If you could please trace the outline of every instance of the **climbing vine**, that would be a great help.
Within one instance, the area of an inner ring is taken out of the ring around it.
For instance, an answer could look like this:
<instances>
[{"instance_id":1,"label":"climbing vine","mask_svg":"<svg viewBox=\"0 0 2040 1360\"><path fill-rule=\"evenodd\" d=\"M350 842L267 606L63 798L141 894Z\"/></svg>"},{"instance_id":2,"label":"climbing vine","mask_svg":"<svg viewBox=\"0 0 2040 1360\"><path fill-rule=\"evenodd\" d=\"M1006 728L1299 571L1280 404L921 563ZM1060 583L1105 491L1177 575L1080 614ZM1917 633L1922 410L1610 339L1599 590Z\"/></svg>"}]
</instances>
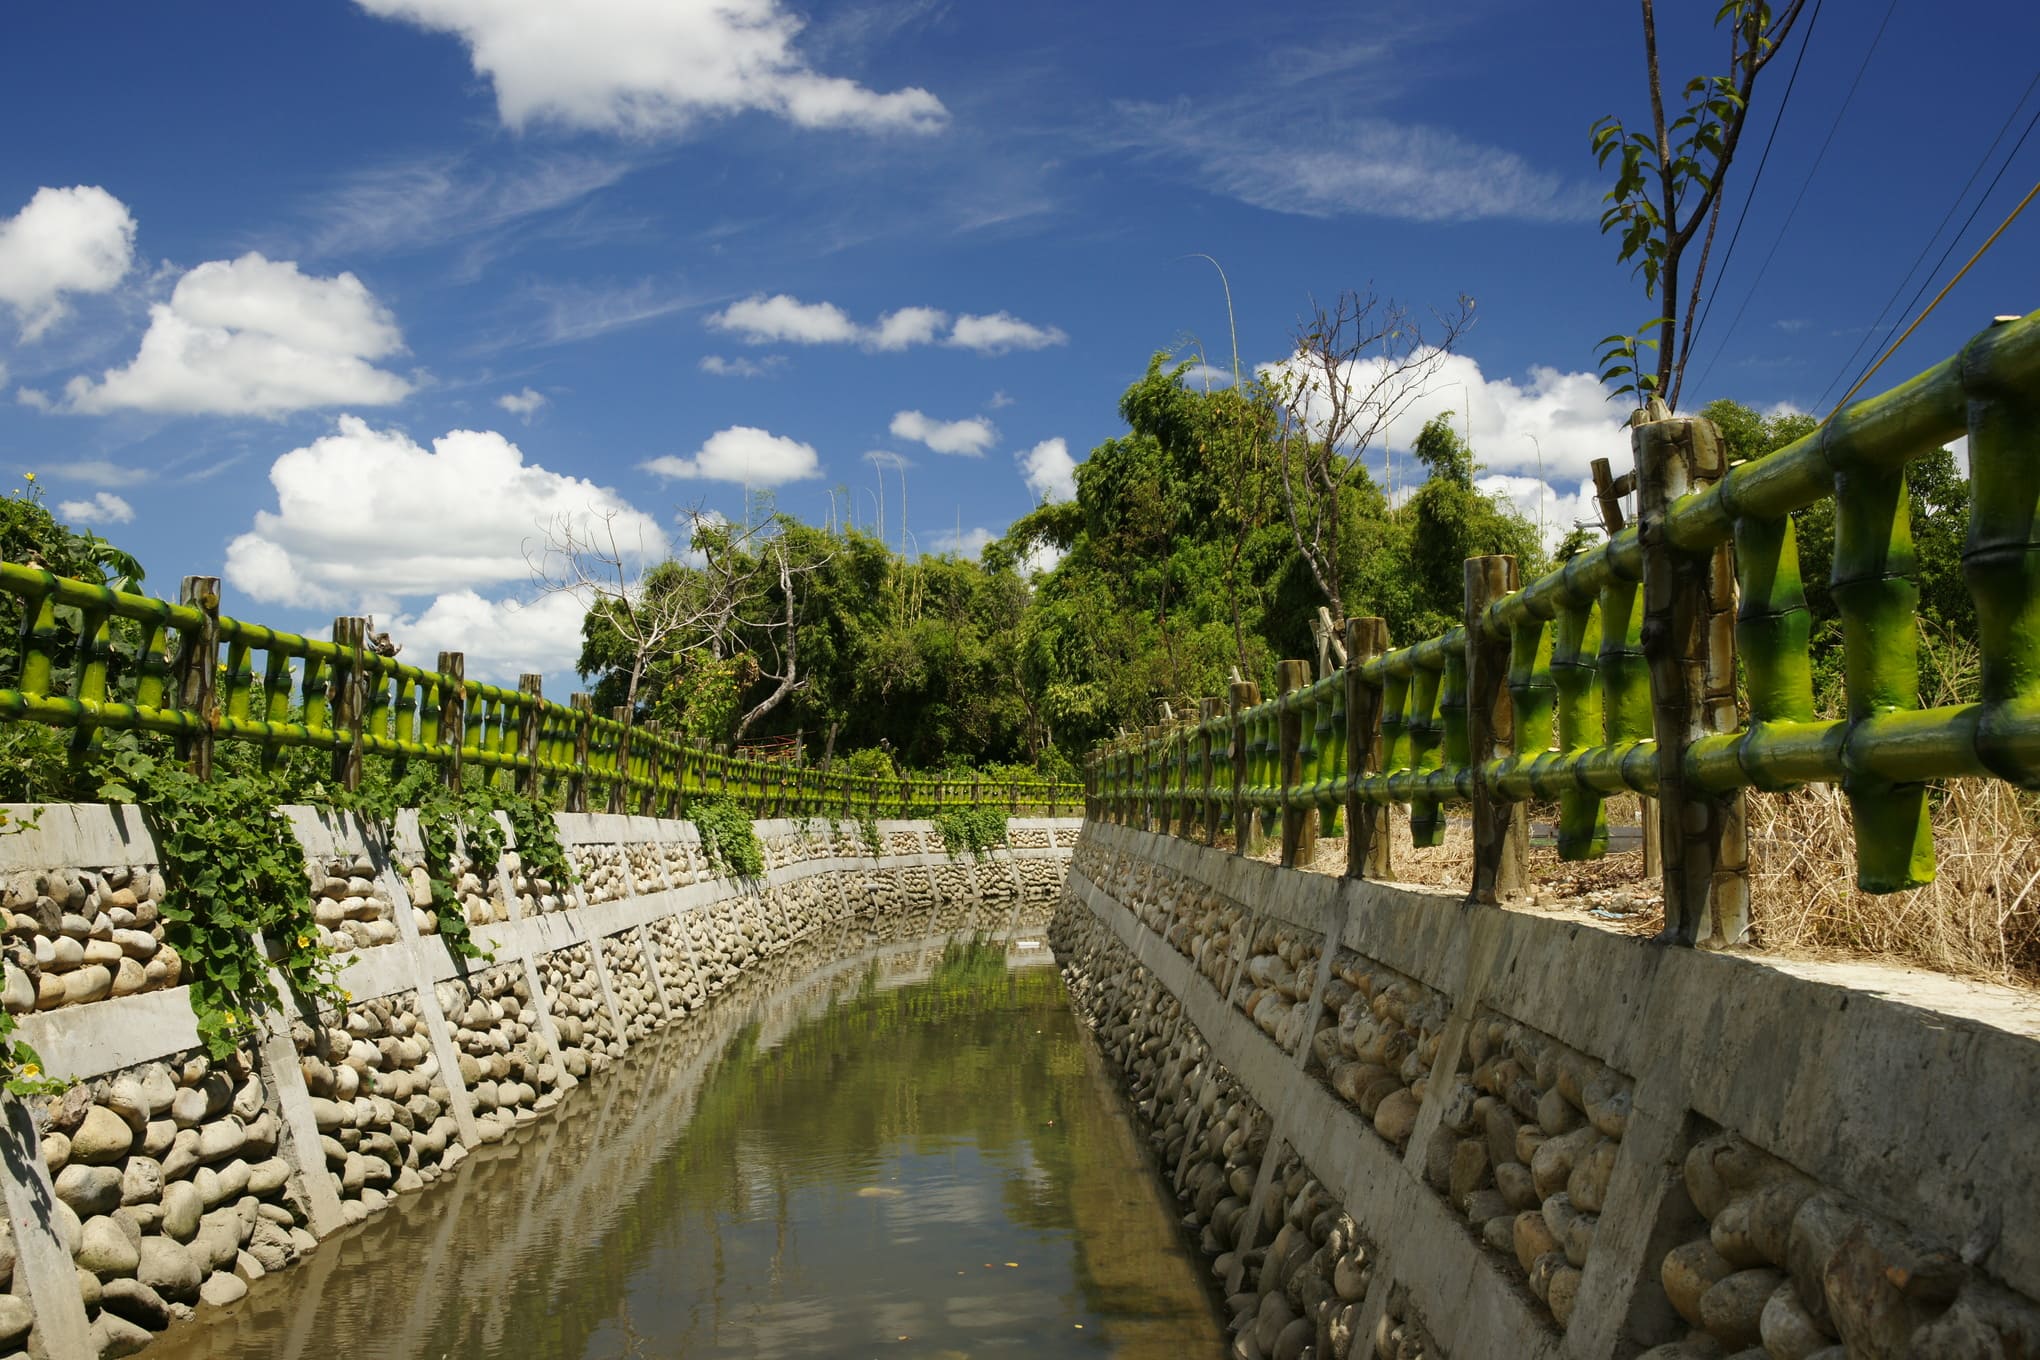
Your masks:
<instances>
[{"instance_id":1,"label":"climbing vine","mask_svg":"<svg viewBox=\"0 0 2040 1360\"><path fill-rule=\"evenodd\" d=\"M140 808L155 842L168 892L161 907L167 941L189 967L189 992L201 1040L216 1059L226 1057L254 1033L256 1016L282 1004L268 971L271 962L297 995L316 1004L340 1005L347 999L337 984L338 962L320 939L310 895L303 850L281 812L274 781L259 774L218 771L204 782L181 766L132 748L108 752L98 791L107 802L132 802Z\"/></svg>"},{"instance_id":2,"label":"climbing vine","mask_svg":"<svg viewBox=\"0 0 2040 1360\"><path fill-rule=\"evenodd\" d=\"M508 816L525 872L532 877L550 880L561 895L577 877L558 833L558 826L550 810L536 800L513 795L501 799L500 807Z\"/></svg>"},{"instance_id":3,"label":"climbing vine","mask_svg":"<svg viewBox=\"0 0 2040 1360\"><path fill-rule=\"evenodd\" d=\"M1001 809L980 806L940 811L931 819L941 834L946 851L952 858L966 850L975 858L983 859L986 850L1004 843L1007 836L1008 813Z\"/></svg>"},{"instance_id":4,"label":"climbing vine","mask_svg":"<svg viewBox=\"0 0 2040 1360\"><path fill-rule=\"evenodd\" d=\"M687 809L688 818L696 824L706 856L724 873L738 878L758 878L764 873L763 853L748 812L726 799L707 798L692 800Z\"/></svg>"},{"instance_id":5,"label":"climbing vine","mask_svg":"<svg viewBox=\"0 0 2040 1360\"><path fill-rule=\"evenodd\" d=\"M876 856L882 853L882 846L880 841L876 814L866 809L858 814L856 822L860 835L869 855Z\"/></svg>"}]
</instances>

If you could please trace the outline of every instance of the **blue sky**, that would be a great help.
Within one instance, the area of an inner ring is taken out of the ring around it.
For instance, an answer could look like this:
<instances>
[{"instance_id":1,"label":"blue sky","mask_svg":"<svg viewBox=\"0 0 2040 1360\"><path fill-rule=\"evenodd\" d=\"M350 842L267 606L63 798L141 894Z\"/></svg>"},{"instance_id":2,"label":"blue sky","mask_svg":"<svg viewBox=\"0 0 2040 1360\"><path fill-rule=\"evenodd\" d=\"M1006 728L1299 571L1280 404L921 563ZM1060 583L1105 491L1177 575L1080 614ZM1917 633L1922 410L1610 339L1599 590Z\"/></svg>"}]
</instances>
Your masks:
<instances>
[{"instance_id":1,"label":"blue sky","mask_svg":"<svg viewBox=\"0 0 2040 1360\"><path fill-rule=\"evenodd\" d=\"M1419 15L1405 7L889 3L789 5L776 0L303 0L214 3L12 6L0 56L0 361L0 469L36 472L53 503L141 554L159 591L187 572L224 574L229 613L307 629L367 608L421 653L459 646L484 673L569 669L578 607L533 596L525 548L548 516L609 512L628 540L683 548L688 507L741 515L746 481L805 519L876 516L882 475L888 536L924 552L974 548L1044 496L1067 495L1070 464L1117 430L1116 398L1158 348L1229 358L1225 301L1207 253L1229 274L1243 362L1278 361L1310 299L1368 285L1421 309L1471 295L1479 321L1409 419L1469 406L1477 455L1516 498L1556 527L1573 518L1588 459L1627 448L1590 374L1594 340L1650 314L1595 222L1602 185L1586 140L1597 115L1645 116L1638 19L1622 4L1559 28L1548 8L1479 2ZM1919 3L1883 5L1835 0L1821 17L1688 381L1688 408L1719 395L1825 412L1862 366L1849 357L2034 77L2040 9L1982 2L1955 19ZM1872 391L1948 354L1992 315L2040 306L2040 216L2018 223L1880 376ZM2040 175L2039 134L2013 160L1933 288ZM1721 60L1702 15L1664 33L1668 82ZM1739 212L1788 71L1767 72L1751 146L1735 166L1725 226ZM1987 181L2040 101L2036 93L1983 173Z\"/></svg>"}]
</instances>

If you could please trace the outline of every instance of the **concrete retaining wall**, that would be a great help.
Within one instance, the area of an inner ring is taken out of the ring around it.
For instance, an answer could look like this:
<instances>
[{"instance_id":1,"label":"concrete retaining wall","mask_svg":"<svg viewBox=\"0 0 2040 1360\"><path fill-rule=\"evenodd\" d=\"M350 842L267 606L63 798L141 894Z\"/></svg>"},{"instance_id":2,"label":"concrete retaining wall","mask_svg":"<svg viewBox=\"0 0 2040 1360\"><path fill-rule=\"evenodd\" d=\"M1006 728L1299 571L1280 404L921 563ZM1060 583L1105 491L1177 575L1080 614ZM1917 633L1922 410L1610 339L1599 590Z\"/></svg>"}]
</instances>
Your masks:
<instances>
[{"instance_id":1,"label":"concrete retaining wall","mask_svg":"<svg viewBox=\"0 0 2040 1360\"><path fill-rule=\"evenodd\" d=\"M1287 871L1156 834L1088 825L1052 935L1076 996L1132 1082L1137 1105L1229 1288L1238 1356L1513 1357L2015 1357L2040 1354L2040 1005L2029 995L1894 969L1664 950L1581 921L1471 906L1451 895Z\"/></svg>"},{"instance_id":2,"label":"concrete retaining wall","mask_svg":"<svg viewBox=\"0 0 2040 1360\"><path fill-rule=\"evenodd\" d=\"M410 876L421 856L411 819L400 816L393 844L354 821L291 809L328 945L343 954L344 1011L267 1016L258 1039L225 1063L207 1060L157 909L164 892L148 832L130 808L44 807L29 830L0 838L6 906L7 1004L53 1075L77 1079L62 1098L0 1101L8 1234L0 1246L0 1360L31 1352L64 1360L132 1353L176 1317L239 1298L248 1278L295 1264L326 1236L437 1180L475 1150L537 1120L648 1033L687 1018L734 981L803 941L854 937L854 926L910 916L930 931L988 908L1043 919L1061 888L1078 823L1014 818L1006 847L979 861L950 859L927 822L879 822L879 846L865 848L854 825L788 821L757 823L768 869L759 882L717 878L690 823L611 815L562 815L557 821L582 883L562 886L526 879L513 846L487 875L468 865L462 905L488 960L455 960L439 938L427 891Z\"/></svg>"}]
</instances>

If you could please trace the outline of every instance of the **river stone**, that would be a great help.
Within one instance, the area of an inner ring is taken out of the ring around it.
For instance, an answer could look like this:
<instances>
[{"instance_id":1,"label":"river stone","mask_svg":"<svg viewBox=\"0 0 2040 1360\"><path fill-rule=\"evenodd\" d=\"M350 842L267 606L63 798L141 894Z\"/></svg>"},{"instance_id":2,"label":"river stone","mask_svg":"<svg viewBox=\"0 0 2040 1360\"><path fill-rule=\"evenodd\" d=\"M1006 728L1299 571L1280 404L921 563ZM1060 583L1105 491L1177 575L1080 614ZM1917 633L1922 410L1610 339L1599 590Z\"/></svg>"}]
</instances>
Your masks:
<instances>
[{"instance_id":1,"label":"river stone","mask_svg":"<svg viewBox=\"0 0 2040 1360\"><path fill-rule=\"evenodd\" d=\"M173 1121L168 1119L153 1119L143 1132L141 1151L152 1158L161 1158L169 1151L179 1130Z\"/></svg>"},{"instance_id":2,"label":"river stone","mask_svg":"<svg viewBox=\"0 0 2040 1360\"><path fill-rule=\"evenodd\" d=\"M148 1345L154 1336L147 1328L114 1312L104 1311L91 1324L89 1343L102 1360L133 1355Z\"/></svg>"},{"instance_id":3,"label":"river stone","mask_svg":"<svg viewBox=\"0 0 2040 1360\"><path fill-rule=\"evenodd\" d=\"M1766 1302L1759 1321L1762 1344L1773 1360L1802 1360L1833 1344L1833 1340L1824 1333L1800 1303L1796 1292L1789 1280L1781 1283Z\"/></svg>"},{"instance_id":4,"label":"river stone","mask_svg":"<svg viewBox=\"0 0 2040 1360\"><path fill-rule=\"evenodd\" d=\"M96 1216L86 1220L82 1226L80 1247L75 1257L78 1266L102 1277L132 1276L139 1265L138 1249L119 1225L109 1216Z\"/></svg>"},{"instance_id":5,"label":"river stone","mask_svg":"<svg viewBox=\"0 0 2040 1360\"><path fill-rule=\"evenodd\" d=\"M139 1078L129 1075L116 1079L107 1095L103 1105L126 1122L134 1136L139 1136L146 1128L150 1115L147 1095Z\"/></svg>"},{"instance_id":6,"label":"river stone","mask_svg":"<svg viewBox=\"0 0 2040 1360\"><path fill-rule=\"evenodd\" d=\"M202 1126L197 1153L201 1161L211 1162L232 1156L240 1151L246 1141L245 1126L239 1118L230 1116Z\"/></svg>"},{"instance_id":7,"label":"river stone","mask_svg":"<svg viewBox=\"0 0 2040 1360\"><path fill-rule=\"evenodd\" d=\"M1703 1297L1715 1283L1734 1273L1734 1267L1720 1255L1708 1239L1702 1238L1674 1249L1666 1255L1660 1270L1660 1280L1668 1298L1678 1312L1689 1324L1697 1327L1702 1325L1701 1304Z\"/></svg>"},{"instance_id":8,"label":"river stone","mask_svg":"<svg viewBox=\"0 0 2040 1360\"><path fill-rule=\"evenodd\" d=\"M134 1143L135 1129L119 1114L105 1106L95 1104L87 1112L71 1138L71 1157L76 1161L96 1165L109 1165L127 1156Z\"/></svg>"},{"instance_id":9,"label":"river stone","mask_svg":"<svg viewBox=\"0 0 2040 1360\"><path fill-rule=\"evenodd\" d=\"M1517 1215L1513 1227L1513 1249L1519 1263L1527 1273L1542 1256L1560 1251L1559 1242L1548 1226L1542 1211L1533 1210Z\"/></svg>"},{"instance_id":10,"label":"river stone","mask_svg":"<svg viewBox=\"0 0 2040 1360\"><path fill-rule=\"evenodd\" d=\"M40 1142L45 1165L52 1175L61 1172L71 1159L71 1140L67 1135L54 1129L42 1135Z\"/></svg>"},{"instance_id":11,"label":"river stone","mask_svg":"<svg viewBox=\"0 0 2040 1360\"><path fill-rule=\"evenodd\" d=\"M1709 1332L1730 1348L1741 1349L1762 1344L1761 1317L1771 1297L1786 1279L1782 1272L1767 1267L1738 1271L1723 1278L1710 1287L1702 1297L1699 1306L1702 1323Z\"/></svg>"},{"instance_id":12,"label":"river stone","mask_svg":"<svg viewBox=\"0 0 2040 1360\"><path fill-rule=\"evenodd\" d=\"M189 1303L196 1301L203 1277L197 1262L189 1249L164 1237L147 1237L140 1248L138 1278L167 1301Z\"/></svg>"},{"instance_id":13,"label":"river stone","mask_svg":"<svg viewBox=\"0 0 2040 1360\"><path fill-rule=\"evenodd\" d=\"M173 1119L182 1128L190 1128L204 1121L206 1114L206 1099L204 1093L195 1086L186 1086L179 1090L173 1100L170 1111Z\"/></svg>"},{"instance_id":14,"label":"river stone","mask_svg":"<svg viewBox=\"0 0 2040 1360\"><path fill-rule=\"evenodd\" d=\"M153 1331L162 1331L170 1325L172 1315L168 1305L154 1289L136 1279L124 1278L107 1281L102 1287L101 1310Z\"/></svg>"},{"instance_id":15,"label":"river stone","mask_svg":"<svg viewBox=\"0 0 2040 1360\"><path fill-rule=\"evenodd\" d=\"M206 1279L200 1289L200 1298L205 1304L218 1308L223 1308L237 1302L248 1293L248 1285L235 1275L224 1271L217 1271Z\"/></svg>"},{"instance_id":16,"label":"river stone","mask_svg":"<svg viewBox=\"0 0 2040 1360\"><path fill-rule=\"evenodd\" d=\"M83 1218L108 1213L121 1203L122 1173L115 1167L85 1165L74 1162L57 1176L54 1188L59 1199Z\"/></svg>"},{"instance_id":17,"label":"river stone","mask_svg":"<svg viewBox=\"0 0 2040 1360\"><path fill-rule=\"evenodd\" d=\"M114 974L104 964L89 964L64 976L64 1005L85 1004L102 1000L111 993Z\"/></svg>"},{"instance_id":18,"label":"river stone","mask_svg":"<svg viewBox=\"0 0 2040 1360\"><path fill-rule=\"evenodd\" d=\"M1373 1121L1375 1129L1382 1137L1399 1146L1407 1142L1413 1130L1421 1107L1418 1098L1406 1089L1398 1089L1381 1101L1375 1112Z\"/></svg>"},{"instance_id":19,"label":"river stone","mask_svg":"<svg viewBox=\"0 0 2040 1360\"><path fill-rule=\"evenodd\" d=\"M290 1167L287 1161L279 1157L272 1157L249 1167L246 1192L266 1199L283 1188L290 1176Z\"/></svg>"},{"instance_id":20,"label":"river stone","mask_svg":"<svg viewBox=\"0 0 2040 1360\"><path fill-rule=\"evenodd\" d=\"M168 1185L163 1192L163 1232L177 1242L189 1242L196 1235L205 1206L198 1189L190 1181L177 1181Z\"/></svg>"}]
</instances>

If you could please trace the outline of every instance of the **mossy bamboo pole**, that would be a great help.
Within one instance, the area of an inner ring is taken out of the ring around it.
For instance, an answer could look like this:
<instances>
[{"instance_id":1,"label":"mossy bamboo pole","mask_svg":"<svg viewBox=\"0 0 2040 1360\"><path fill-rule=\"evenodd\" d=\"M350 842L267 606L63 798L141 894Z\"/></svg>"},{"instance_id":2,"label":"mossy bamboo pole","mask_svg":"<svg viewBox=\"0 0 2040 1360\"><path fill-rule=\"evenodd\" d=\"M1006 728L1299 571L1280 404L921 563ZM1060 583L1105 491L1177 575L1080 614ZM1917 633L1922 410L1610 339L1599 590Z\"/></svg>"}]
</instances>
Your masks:
<instances>
[{"instance_id":1,"label":"mossy bamboo pole","mask_svg":"<svg viewBox=\"0 0 2040 1360\"><path fill-rule=\"evenodd\" d=\"M109 696L108 674L112 651L109 606L82 608L73 672L76 677L74 693L83 715L95 717ZM97 722L81 721L71 732L70 750L73 760L81 759L98 745L99 729Z\"/></svg>"},{"instance_id":2,"label":"mossy bamboo pole","mask_svg":"<svg viewBox=\"0 0 2040 1360\"><path fill-rule=\"evenodd\" d=\"M1657 399L1631 419L1644 549L1644 654L1649 667L1660 799L1663 805L1659 837L1666 922L1659 941L1675 944L1740 944L1748 932L1747 854L1740 789L1716 793L1687 776L1687 749L1710 734L1734 731L1734 576L1726 544L1684 548L1674 544L1668 528L1674 505L1718 480L1726 463L1720 433L1709 421L1671 417Z\"/></svg>"},{"instance_id":3,"label":"mossy bamboo pole","mask_svg":"<svg viewBox=\"0 0 2040 1360\"><path fill-rule=\"evenodd\" d=\"M1550 667L1557 694L1558 748L1566 755L1575 756L1599 743L1604 733L1603 703L1597 679L1596 653L1600 642L1599 614L1594 601L1567 602L1557 615ZM1602 858L1608 848L1608 826L1604 796L1595 790L1577 786L1561 794L1557 849L1560 860L1574 862Z\"/></svg>"},{"instance_id":4,"label":"mossy bamboo pole","mask_svg":"<svg viewBox=\"0 0 2040 1360\"><path fill-rule=\"evenodd\" d=\"M1349 751L1346 732L1348 722L1347 703L1348 693L1343 673L1335 673L1320 682L1320 710L1324 720L1319 749L1318 799L1321 812L1320 833L1324 837L1342 834L1345 824L1342 803Z\"/></svg>"},{"instance_id":5,"label":"mossy bamboo pole","mask_svg":"<svg viewBox=\"0 0 2040 1360\"><path fill-rule=\"evenodd\" d=\"M1557 691L1551 664L1553 649L1552 629L1546 621L1532 617L1517 622L1511 629L1510 664L1507 683L1513 715L1513 728L1509 754L1498 774L1504 775L1519 770L1534 770L1551 753L1554 742L1554 707Z\"/></svg>"},{"instance_id":6,"label":"mossy bamboo pole","mask_svg":"<svg viewBox=\"0 0 2040 1360\"><path fill-rule=\"evenodd\" d=\"M2027 789L2040 788L2040 763L2032 742L2019 737L2040 728L2040 395L2033 380L2020 381L1991 362L1997 339L2022 326L2031 328L2036 317L2000 319L1964 351L1961 364L1967 407L1973 505L1963 567L1976 604L1981 658L1980 711L1973 738L1978 759L1993 775Z\"/></svg>"},{"instance_id":7,"label":"mossy bamboo pole","mask_svg":"<svg viewBox=\"0 0 2040 1360\"><path fill-rule=\"evenodd\" d=\"M197 718L196 730L178 741L178 756L188 762L191 772L201 779L210 779L213 761L214 692L220 633L220 607L219 578L193 576L182 578L179 604L195 609L200 616L197 625L184 630L176 665L179 709ZM35 693L46 692L48 680L47 664L42 671L42 689L31 689L31 666L24 664L23 691ZM28 659L32 664L35 654L32 645ZM40 628L41 609L35 613Z\"/></svg>"},{"instance_id":8,"label":"mossy bamboo pole","mask_svg":"<svg viewBox=\"0 0 2040 1360\"><path fill-rule=\"evenodd\" d=\"M1417 666L1407 692L1406 728L1410 750L1409 768L1419 776L1429 775L1443 766L1442 741L1444 727L1436 709L1443 670ZM1416 797L1410 802L1410 828L1413 846L1434 847L1442 843L1444 824L1440 803L1434 798Z\"/></svg>"},{"instance_id":9,"label":"mossy bamboo pole","mask_svg":"<svg viewBox=\"0 0 2040 1360\"><path fill-rule=\"evenodd\" d=\"M1468 691L1464 652L1447 653L1442 668L1437 702L1441 736L1441 754L1440 769L1457 780L1457 772L1467 770L1471 762L1471 750L1467 725Z\"/></svg>"},{"instance_id":10,"label":"mossy bamboo pole","mask_svg":"<svg viewBox=\"0 0 2040 1360\"><path fill-rule=\"evenodd\" d=\"M1219 749L1216 730L1222 709L1222 701L1214 696L1199 699L1199 720L1197 730L1199 776L1201 785L1201 801L1202 843L1208 846L1217 846L1220 830L1220 803L1217 797Z\"/></svg>"},{"instance_id":11,"label":"mossy bamboo pole","mask_svg":"<svg viewBox=\"0 0 2040 1360\"><path fill-rule=\"evenodd\" d=\"M436 733L446 752L442 767L442 777L446 788L458 792L462 785L464 756L463 735L465 731L467 698L464 674L464 653L448 651L439 653L437 669L442 677L439 687L439 708Z\"/></svg>"},{"instance_id":12,"label":"mossy bamboo pole","mask_svg":"<svg viewBox=\"0 0 2040 1360\"><path fill-rule=\"evenodd\" d=\"M1641 642L1642 610L1639 582L1611 576L1597 590L1597 611L1600 627L1600 642L1596 666L1606 746L1629 749L1640 742L1654 754L1653 720L1648 669ZM1660 872L1658 801L1655 796L1642 796L1643 868L1645 879L1657 878Z\"/></svg>"}]
</instances>

